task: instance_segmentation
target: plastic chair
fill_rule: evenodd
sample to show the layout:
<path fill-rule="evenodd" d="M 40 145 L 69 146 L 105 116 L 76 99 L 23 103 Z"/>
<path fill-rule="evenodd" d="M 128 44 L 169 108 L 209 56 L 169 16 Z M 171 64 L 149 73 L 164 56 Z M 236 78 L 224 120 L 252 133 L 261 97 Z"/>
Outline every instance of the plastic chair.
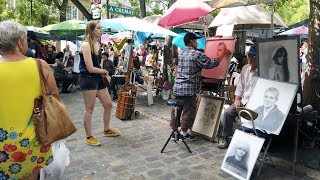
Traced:
<path fill-rule="evenodd" d="M 267 156 L 268 159 L 272 164 L 275 168 L 275 165 L 267 151 L 268 151 L 270 145 L 272 141 L 272 135 L 270 134 L 265 133 L 256 129 L 255 126 L 254 121 L 258 116 L 259 115 L 255 112 L 247 108 L 243 107 L 238 107 L 237 110 L 239 118 L 241 125 L 242 130 L 245 132 L 253 132 L 256 136 L 264 138 L 266 140 L 266 144 L 263 145 L 263 151 L 264 151 L 261 158 L 259 160 L 261 161 L 259 167 L 257 174 L 258 177 L 260 173 L 260 172 L 264 162 L 265 162 Z M 251 121 L 252 125 L 252 129 L 246 128 L 243 125 L 242 127 L 241 117 L 249 121 Z"/>

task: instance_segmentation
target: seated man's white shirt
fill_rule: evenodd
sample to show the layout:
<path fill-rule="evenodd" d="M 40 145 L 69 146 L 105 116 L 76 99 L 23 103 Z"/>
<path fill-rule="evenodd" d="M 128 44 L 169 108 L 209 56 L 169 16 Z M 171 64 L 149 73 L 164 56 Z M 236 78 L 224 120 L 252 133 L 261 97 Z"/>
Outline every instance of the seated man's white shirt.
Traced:
<path fill-rule="evenodd" d="M 248 101 L 252 93 L 258 78 L 257 71 L 258 70 L 251 72 L 251 66 L 248 64 L 247 64 L 242 68 L 240 77 L 238 82 L 237 85 L 235 93 L 236 96 L 242 97 L 241 101 L 244 106 Z"/>

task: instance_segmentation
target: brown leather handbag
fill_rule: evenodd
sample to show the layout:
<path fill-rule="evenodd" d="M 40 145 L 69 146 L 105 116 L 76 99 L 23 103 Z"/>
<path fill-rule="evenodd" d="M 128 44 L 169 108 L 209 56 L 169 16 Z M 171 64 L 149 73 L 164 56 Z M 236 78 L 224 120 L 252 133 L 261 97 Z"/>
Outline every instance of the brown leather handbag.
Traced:
<path fill-rule="evenodd" d="M 70 116 L 67 111 L 65 106 L 60 97 L 57 93 L 52 93 L 49 88 L 47 81 L 44 76 L 42 67 L 40 59 L 35 59 L 38 67 L 40 77 L 42 92 L 41 96 L 34 99 L 34 103 L 33 120 L 35 128 L 36 136 L 38 140 L 41 145 L 48 145 L 58 140 L 63 139 L 74 133 L 76 129 Z"/>

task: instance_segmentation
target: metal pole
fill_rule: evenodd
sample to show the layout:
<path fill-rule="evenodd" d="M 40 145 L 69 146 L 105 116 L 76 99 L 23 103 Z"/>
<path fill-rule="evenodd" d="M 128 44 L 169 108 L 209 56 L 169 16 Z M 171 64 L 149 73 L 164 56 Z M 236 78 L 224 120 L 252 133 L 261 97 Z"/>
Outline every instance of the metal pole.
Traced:
<path fill-rule="evenodd" d="M 30 0 L 30 24 L 32 27 L 32 17 L 33 9 L 31 8 L 33 8 L 32 4 L 33 5 L 32 1 L 33 3 L 33 0 Z"/>
<path fill-rule="evenodd" d="M 274 5 L 274 1 L 272 1 L 271 8 L 271 37 L 275 36 L 274 35 L 274 9 L 275 11 Z"/>

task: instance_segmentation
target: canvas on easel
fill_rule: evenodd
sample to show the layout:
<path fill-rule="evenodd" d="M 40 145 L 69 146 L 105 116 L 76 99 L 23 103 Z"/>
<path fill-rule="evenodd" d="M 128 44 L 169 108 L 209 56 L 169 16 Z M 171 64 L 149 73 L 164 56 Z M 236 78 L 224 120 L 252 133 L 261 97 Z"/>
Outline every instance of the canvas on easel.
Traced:
<path fill-rule="evenodd" d="M 218 66 L 211 69 L 202 69 L 201 74 L 202 77 L 211 79 L 222 80 L 226 79 L 227 70 L 228 70 L 231 58 L 234 51 L 235 46 L 236 38 L 232 36 L 223 37 L 219 36 L 214 36 L 216 37 L 211 37 L 207 39 L 206 43 L 206 47 L 204 53 L 211 58 L 217 58 L 221 59 L 220 63 Z"/>

